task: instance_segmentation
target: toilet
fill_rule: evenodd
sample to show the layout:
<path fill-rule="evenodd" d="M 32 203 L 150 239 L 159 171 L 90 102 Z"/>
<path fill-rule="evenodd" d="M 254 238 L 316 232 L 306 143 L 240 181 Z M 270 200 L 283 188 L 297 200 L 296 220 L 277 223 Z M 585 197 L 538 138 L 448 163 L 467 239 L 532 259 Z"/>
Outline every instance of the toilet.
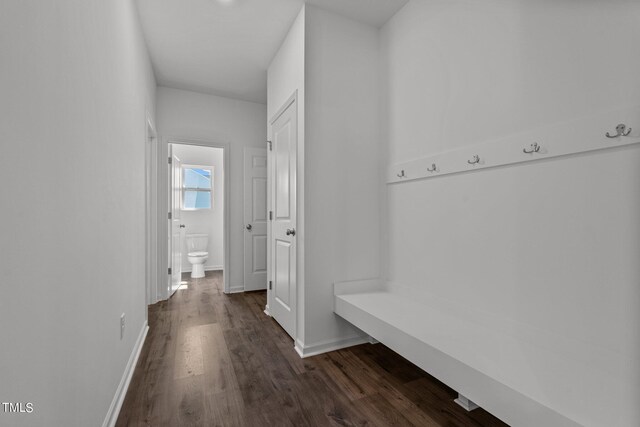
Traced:
<path fill-rule="evenodd" d="M 187 257 L 189 262 L 192 266 L 191 278 L 200 278 L 205 277 L 204 266 L 205 263 L 208 258 L 207 246 L 208 246 L 208 234 L 186 234 L 187 250 Z"/>

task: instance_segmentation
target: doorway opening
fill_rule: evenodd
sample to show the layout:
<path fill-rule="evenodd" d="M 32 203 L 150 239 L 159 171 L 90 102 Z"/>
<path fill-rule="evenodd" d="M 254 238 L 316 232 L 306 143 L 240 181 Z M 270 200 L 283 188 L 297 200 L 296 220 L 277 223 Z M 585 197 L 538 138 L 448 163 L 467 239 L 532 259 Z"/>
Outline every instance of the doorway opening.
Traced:
<path fill-rule="evenodd" d="M 225 292 L 228 288 L 228 222 L 228 209 L 227 150 L 226 145 L 202 142 L 172 140 L 167 143 L 168 163 L 166 185 L 168 215 L 167 230 L 167 246 L 166 257 L 168 277 L 166 285 L 167 298 L 172 296 L 180 287 L 186 285 L 189 279 L 202 278 L 214 271 L 222 272 Z"/>

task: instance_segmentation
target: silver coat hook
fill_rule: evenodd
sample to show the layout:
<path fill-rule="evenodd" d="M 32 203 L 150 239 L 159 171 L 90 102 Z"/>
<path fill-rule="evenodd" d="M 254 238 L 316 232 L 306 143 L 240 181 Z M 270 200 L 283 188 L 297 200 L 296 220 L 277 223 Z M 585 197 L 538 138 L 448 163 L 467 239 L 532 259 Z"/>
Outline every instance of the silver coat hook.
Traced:
<path fill-rule="evenodd" d="M 609 132 L 607 132 L 605 136 L 609 138 L 614 138 L 622 136 L 629 136 L 632 130 L 632 128 L 627 129 L 625 124 L 618 124 L 616 127 L 616 134 L 611 136 Z"/>
<path fill-rule="evenodd" d="M 402 171 L 398 174 L 397 175 L 398 178 L 402 178 L 406 176 L 405 173 L 405 171 L 404 170 L 400 170 Z"/>
<path fill-rule="evenodd" d="M 431 172 L 435 172 L 437 169 L 436 165 L 437 164 L 433 163 L 430 168 L 427 169 L 427 171 Z"/>
<path fill-rule="evenodd" d="M 541 147 L 540 146 L 536 141 L 535 143 L 531 144 L 531 150 L 523 149 L 523 152 L 529 154 L 534 153 L 538 153 Z"/>
<path fill-rule="evenodd" d="M 473 160 L 468 160 L 468 163 L 472 165 L 476 164 L 480 162 L 480 158 L 479 155 L 474 155 L 472 159 Z"/>

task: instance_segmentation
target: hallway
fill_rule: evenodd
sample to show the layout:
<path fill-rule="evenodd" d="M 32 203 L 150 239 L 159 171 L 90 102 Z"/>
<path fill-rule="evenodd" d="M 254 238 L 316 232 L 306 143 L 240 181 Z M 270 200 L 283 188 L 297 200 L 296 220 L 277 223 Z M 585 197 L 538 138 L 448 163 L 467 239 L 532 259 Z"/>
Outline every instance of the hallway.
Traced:
<path fill-rule="evenodd" d="M 222 273 L 209 271 L 204 279 L 183 278 L 188 282 L 169 300 L 150 306 L 149 313 L 150 329 L 117 423 L 118 426 L 324 426 L 328 425 L 363 426 L 415 425 L 420 426 L 500 426 L 505 425 L 480 408 L 468 414 L 453 402 L 454 392 L 381 344 L 359 346 L 302 360 L 295 352 L 291 339 L 277 324 L 263 313 L 266 292 L 225 295 L 222 291 Z"/>

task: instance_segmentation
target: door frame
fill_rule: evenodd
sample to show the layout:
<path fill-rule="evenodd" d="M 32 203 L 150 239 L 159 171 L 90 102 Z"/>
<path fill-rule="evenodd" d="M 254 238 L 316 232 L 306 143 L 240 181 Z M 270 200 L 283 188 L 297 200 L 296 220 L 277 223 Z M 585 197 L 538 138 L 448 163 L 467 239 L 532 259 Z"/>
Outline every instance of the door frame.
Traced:
<path fill-rule="evenodd" d="M 296 135 L 296 187 L 295 191 L 296 195 L 296 282 L 292 309 L 294 318 L 292 339 L 297 346 L 299 325 L 298 316 L 298 299 L 302 294 L 303 290 L 301 286 L 304 272 L 303 265 L 303 252 L 302 247 L 304 240 L 304 233 L 302 217 L 302 207 L 304 203 L 303 192 L 297 190 L 305 184 L 300 175 L 303 152 L 301 154 L 300 127 L 300 120 L 297 120 Z M 272 189 L 272 184 L 275 180 L 275 171 L 273 167 L 273 152 L 270 147 L 273 140 L 273 125 L 291 105 L 295 103 L 297 119 L 299 119 L 300 108 L 297 88 L 269 120 L 268 125 L 267 176 L 267 205 L 270 211 L 275 211 Z M 267 230 L 267 280 L 270 282 L 274 280 L 273 255 L 271 250 L 273 237 L 272 230 L 273 221 L 269 220 Z M 273 296 L 268 285 L 267 290 L 267 301 L 264 312 L 271 317 L 270 306 Z"/>
<path fill-rule="evenodd" d="M 167 226 L 169 201 L 168 168 L 167 168 L 169 144 L 191 145 L 223 149 L 223 178 L 224 182 L 223 209 L 223 255 L 224 259 L 223 268 L 224 292 L 229 293 L 230 287 L 229 282 L 230 244 L 230 178 L 229 144 L 221 142 L 168 136 L 170 137 L 162 137 L 159 147 L 157 183 L 158 207 L 157 247 L 158 259 L 158 277 L 165 277 L 166 280 L 158 280 L 158 287 L 162 292 L 158 300 L 168 299 L 170 283 L 168 272 L 169 265 L 168 252 L 168 242 L 169 238 Z"/>
<path fill-rule="evenodd" d="M 157 135 L 151 114 L 147 111 L 145 126 L 145 233 L 145 273 L 146 305 L 155 304 L 158 300 L 157 261 L 156 249 L 157 250 L 156 240 L 158 233 L 154 233 L 157 219 L 154 213 L 157 209 L 157 188 L 156 174 L 157 163 L 156 161 L 158 148 L 157 139 Z"/>

